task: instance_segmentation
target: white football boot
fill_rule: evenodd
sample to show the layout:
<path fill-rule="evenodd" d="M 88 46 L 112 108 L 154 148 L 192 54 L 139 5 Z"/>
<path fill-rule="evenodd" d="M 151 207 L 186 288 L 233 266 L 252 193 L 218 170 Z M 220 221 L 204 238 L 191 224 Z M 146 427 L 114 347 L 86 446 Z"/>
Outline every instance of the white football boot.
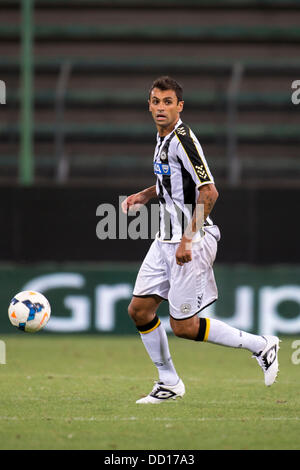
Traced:
<path fill-rule="evenodd" d="M 156 382 L 150 394 L 136 401 L 137 404 L 147 404 L 149 403 L 154 404 L 158 404 L 164 402 L 171 399 L 174 400 L 178 397 L 182 397 L 185 393 L 185 388 L 184 384 L 180 378 L 178 383 L 172 386 L 170 385 L 166 385 L 161 382 Z"/>
<path fill-rule="evenodd" d="M 264 350 L 258 354 L 253 354 L 252 357 L 256 358 L 264 373 L 265 386 L 270 386 L 274 383 L 277 376 L 278 370 L 278 359 L 279 343 L 280 341 L 278 337 L 265 335 L 263 337 L 267 343 Z"/>

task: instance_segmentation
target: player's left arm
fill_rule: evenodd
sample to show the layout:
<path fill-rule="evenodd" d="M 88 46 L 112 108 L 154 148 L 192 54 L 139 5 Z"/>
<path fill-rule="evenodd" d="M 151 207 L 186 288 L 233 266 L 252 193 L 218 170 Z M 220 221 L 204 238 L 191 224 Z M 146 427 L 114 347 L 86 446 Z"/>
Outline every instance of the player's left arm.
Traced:
<path fill-rule="evenodd" d="M 199 195 L 197 201 L 196 210 L 198 206 L 203 207 L 203 218 L 201 227 L 203 226 L 204 222 L 210 214 L 214 206 L 216 201 L 218 198 L 219 194 L 216 188 L 215 184 L 211 183 L 212 184 L 208 184 L 202 185 L 199 189 Z M 196 221 L 192 221 L 192 232 L 194 228 L 194 225 L 196 229 Z M 196 211 L 195 209 L 194 214 Z M 193 218 L 194 220 L 194 215 Z"/>
<path fill-rule="evenodd" d="M 176 253 L 176 258 L 177 264 L 181 265 L 192 260 L 192 238 L 203 226 L 206 219 L 209 215 L 218 197 L 218 192 L 215 186 L 213 177 L 210 171 L 199 142 L 188 126 L 182 124 L 175 130 L 175 135 L 177 139 L 177 155 L 185 169 L 190 175 L 199 191 L 198 198 L 196 202 L 196 206 L 191 221 L 185 231 Z"/>
<path fill-rule="evenodd" d="M 199 194 L 194 212 L 192 218 L 185 231 L 182 237 L 181 243 L 180 243 L 176 252 L 176 260 L 177 264 L 182 266 L 185 263 L 191 261 L 192 257 L 192 239 L 195 234 L 202 228 L 206 219 L 210 214 L 213 208 L 218 197 L 218 192 L 214 184 L 211 183 L 203 185 L 199 188 Z"/>

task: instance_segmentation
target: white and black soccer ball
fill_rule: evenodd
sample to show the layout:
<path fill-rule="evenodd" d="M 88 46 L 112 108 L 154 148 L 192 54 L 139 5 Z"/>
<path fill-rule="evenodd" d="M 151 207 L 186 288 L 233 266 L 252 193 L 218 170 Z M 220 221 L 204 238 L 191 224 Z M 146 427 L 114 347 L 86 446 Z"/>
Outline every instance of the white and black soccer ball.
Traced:
<path fill-rule="evenodd" d="M 38 331 L 45 327 L 50 318 L 51 312 L 51 308 L 49 302 L 43 294 L 33 291 L 22 291 L 15 295 L 11 301 L 8 310 L 9 319 L 12 325 L 23 331 L 33 333 Z"/>

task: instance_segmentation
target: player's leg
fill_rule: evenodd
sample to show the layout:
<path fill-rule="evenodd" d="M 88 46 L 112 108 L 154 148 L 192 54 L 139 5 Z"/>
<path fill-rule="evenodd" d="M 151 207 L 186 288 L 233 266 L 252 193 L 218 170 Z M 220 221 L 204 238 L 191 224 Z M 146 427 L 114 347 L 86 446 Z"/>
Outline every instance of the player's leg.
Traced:
<path fill-rule="evenodd" d="M 145 297 L 133 297 L 128 309 L 130 316 L 134 322 L 147 352 L 158 371 L 159 381 L 171 385 L 178 383 L 179 379 L 173 363 L 169 349 L 167 334 L 156 313 L 158 307 L 163 299 L 156 295 Z"/>
<path fill-rule="evenodd" d="M 170 322 L 173 331 L 176 336 L 197 341 L 202 341 L 230 347 L 247 349 L 255 354 L 260 354 L 265 349 L 266 341 L 263 336 L 256 335 L 240 330 L 229 325 L 222 321 L 216 319 L 210 318 L 199 317 L 196 315 L 191 318 L 179 320 L 177 320 L 171 317 Z"/>
<path fill-rule="evenodd" d="M 156 313 L 158 307 L 163 299 L 156 295 L 151 295 L 144 297 L 140 297 L 134 296 L 128 308 L 129 314 L 136 326 L 140 334 L 143 343 L 147 352 L 158 371 L 159 380 L 155 385 L 151 393 L 147 396 L 136 402 L 138 403 L 158 403 L 163 401 L 168 398 L 173 398 L 180 394 L 184 394 L 184 386 L 177 374 L 170 354 L 167 335 Z"/>
<path fill-rule="evenodd" d="M 218 320 L 205 318 L 199 318 L 197 314 L 215 300 L 217 300 L 218 294 L 216 283 L 213 271 L 213 265 L 217 250 L 217 242 L 219 233 L 216 227 L 214 237 L 211 232 L 206 233 L 201 242 L 193 244 L 192 251 L 192 260 L 182 266 L 177 265 L 174 256 L 170 257 L 171 268 L 174 273 L 169 291 L 170 319 L 172 329 L 177 336 L 189 339 L 212 342 L 226 346 L 237 347 L 244 347 L 256 353 L 265 347 L 265 341 L 262 337 L 258 337 L 241 331 L 226 324 Z M 177 250 L 175 245 L 173 251 Z M 243 341 L 241 338 L 243 334 Z"/>
<path fill-rule="evenodd" d="M 128 311 L 140 334 L 144 345 L 150 357 L 157 368 L 159 373 L 159 381 L 173 385 L 179 380 L 178 376 L 173 365 L 170 355 L 167 336 L 163 326 L 156 314 L 158 308 L 162 301 L 168 297 L 169 283 L 166 268 L 166 264 L 161 254 L 160 244 L 155 240 L 152 244 L 141 266 L 134 286 L 133 295 Z"/>
<path fill-rule="evenodd" d="M 158 317 L 156 312 L 162 300 L 168 298 L 169 284 L 167 266 L 161 254 L 160 245 L 156 239 L 152 244 L 142 264 L 137 277 L 133 293 L 133 297 L 129 307 L 129 314 L 136 326 L 139 332 L 144 345 L 148 354 L 152 360 L 158 371 L 159 379 L 152 392 L 142 400 L 138 400 L 138 403 L 158 403 L 169 397 L 176 397 L 177 393 L 184 394 L 184 386 L 178 376 L 170 354 L 167 336 L 165 330 Z M 162 384 L 167 384 L 170 390 L 160 390 Z M 180 384 L 180 390 L 177 389 Z"/>
<path fill-rule="evenodd" d="M 278 364 L 279 338 L 275 336 L 262 336 L 249 333 L 230 326 L 224 322 L 220 321 L 216 319 L 199 317 L 196 314 L 194 317 L 183 320 L 176 320 L 170 317 L 170 323 L 175 335 L 180 337 L 197 341 L 202 341 L 230 347 L 247 349 L 253 353 L 252 357 L 256 358 L 264 373 L 265 386 L 269 386 L 273 384 L 277 376 L 278 370 Z"/>
<path fill-rule="evenodd" d="M 278 367 L 277 355 L 279 347 L 279 341 L 277 337 L 262 336 L 249 333 L 233 327 L 220 320 L 207 318 L 200 318 L 196 315 L 197 307 L 204 308 L 217 298 L 217 289 L 212 268 L 216 252 L 217 244 L 213 236 L 207 233 L 201 245 L 194 245 L 192 261 L 182 266 L 173 265 L 172 269 L 175 275 L 169 291 L 170 319 L 171 326 L 176 336 L 199 341 L 204 341 L 229 347 L 246 349 L 252 352 L 265 372 L 265 385 L 271 385 L 276 378 Z"/>

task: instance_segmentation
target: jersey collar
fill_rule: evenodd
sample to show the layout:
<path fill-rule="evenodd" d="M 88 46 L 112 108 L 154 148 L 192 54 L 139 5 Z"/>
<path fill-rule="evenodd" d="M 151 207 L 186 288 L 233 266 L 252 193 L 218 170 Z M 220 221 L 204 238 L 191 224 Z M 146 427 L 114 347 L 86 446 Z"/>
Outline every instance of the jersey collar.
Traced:
<path fill-rule="evenodd" d="M 167 135 L 162 139 L 163 141 L 169 137 L 174 131 L 176 128 L 182 124 L 182 119 L 181 121 L 180 117 L 176 124 L 173 130 Z M 161 142 L 161 139 L 158 132 L 157 133 L 157 141 L 158 143 Z"/>

